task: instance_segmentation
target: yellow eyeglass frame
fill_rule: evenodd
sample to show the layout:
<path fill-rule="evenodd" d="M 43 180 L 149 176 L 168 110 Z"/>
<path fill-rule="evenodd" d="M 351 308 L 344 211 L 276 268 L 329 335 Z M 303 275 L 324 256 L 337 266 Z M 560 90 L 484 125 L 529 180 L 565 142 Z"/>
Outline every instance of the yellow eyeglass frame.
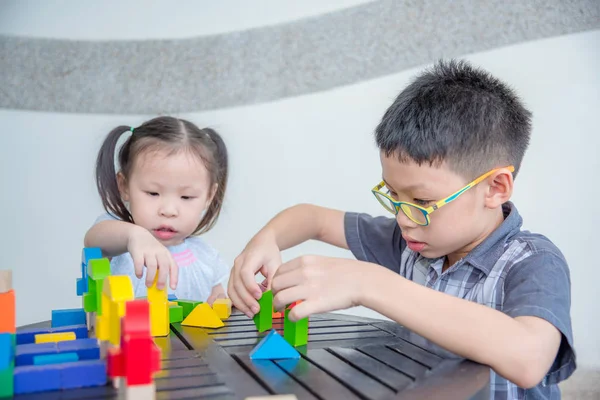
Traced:
<path fill-rule="evenodd" d="M 427 226 L 430 222 L 430 215 L 435 211 L 447 204 L 455 200 L 461 195 L 471 188 L 475 186 L 496 172 L 504 168 L 508 169 L 511 173 L 514 172 L 514 166 L 511 166 L 496 168 L 480 176 L 472 181 L 462 188 L 445 198 L 428 207 L 424 207 L 408 202 L 398 201 L 394 199 L 388 194 L 381 191 L 386 185 L 384 181 L 382 181 L 371 190 L 374 195 L 381 205 L 388 211 L 395 215 L 399 213 L 400 210 L 412 221 L 422 226 Z M 425 219 L 425 223 L 415 219 L 403 206 L 404 205 L 414 207 L 420 211 Z M 394 207 L 393 211 L 379 196 L 387 198 Z"/>

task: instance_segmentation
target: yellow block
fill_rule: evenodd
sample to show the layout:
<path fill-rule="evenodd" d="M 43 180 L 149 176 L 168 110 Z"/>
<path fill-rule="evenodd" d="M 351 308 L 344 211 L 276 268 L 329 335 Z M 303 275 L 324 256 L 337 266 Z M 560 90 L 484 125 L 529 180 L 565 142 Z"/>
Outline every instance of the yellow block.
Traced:
<path fill-rule="evenodd" d="M 184 320 L 180 325 L 198 327 L 216 328 L 224 326 L 224 324 L 214 310 L 207 303 L 203 303 L 196 306 L 192 311 Z"/>
<path fill-rule="evenodd" d="M 96 328 L 96 337 L 100 340 L 106 340 L 117 347 L 120 343 L 121 329 L 121 319 L 125 313 L 125 303 L 134 299 L 134 295 L 132 283 L 130 277 L 125 275 L 108 276 L 104 279 L 102 296 L 101 297 L 103 314 L 98 317 Z"/>
<path fill-rule="evenodd" d="M 37 334 L 35 336 L 35 344 L 42 343 L 48 343 L 65 341 L 76 340 L 76 336 L 74 332 L 63 332 L 59 333 Z"/>
<path fill-rule="evenodd" d="M 168 303 L 169 307 L 174 306 L 178 306 L 178 303 L 175 301 L 168 301 Z"/>
<path fill-rule="evenodd" d="M 169 318 L 169 309 L 167 292 L 166 287 L 160 290 L 156 287 L 158 278 L 158 274 L 157 273 L 152 286 L 147 291 L 147 297 L 149 304 L 150 312 L 151 334 L 153 337 L 160 336 L 168 336 L 170 331 Z"/>
<path fill-rule="evenodd" d="M 218 299 L 214 301 L 213 305 L 213 309 L 219 317 L 221 320 L 229 318 L 231 314 L 232 304 L 231 300 L 227 298 L 228 299 Z"/>

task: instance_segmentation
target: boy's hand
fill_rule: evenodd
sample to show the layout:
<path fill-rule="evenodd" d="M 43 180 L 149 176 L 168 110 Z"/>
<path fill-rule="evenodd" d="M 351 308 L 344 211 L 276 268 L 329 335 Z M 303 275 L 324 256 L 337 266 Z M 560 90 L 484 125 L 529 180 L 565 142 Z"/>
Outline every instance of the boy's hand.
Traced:
<path fill-rule="evenodd" d="M 138 278 L 142 278 L 144 265 L 146 268 L 146 286 L 151 287 L 158 270 L 158 274 L 157 289 L 163 289 L 168 278 L 170 275 L 170 286 L 173 290 L 177 288 L 178 274 L 178 267 L 169 250 L 162 244 L 148 231 L 140 227 L 132 232 L 128 241 L 127 248 L 133 259 L 135 273 Z"/>
<path fill-rule="evenodd" d="M 279 310 L 283 309 L 288 305 L 298 300 L 304 300 L 290 311 L 290 318 L 294 321 L 304 318 L 312 314 L 344 309 L 360 305 L 364 287 L 369 281 L 369 271 L 372 264 L 350 259 L 333 258 L 318 256 L 302 256 L 283 264 L 277 271 L 272 282 L 272 288 L 274 296 L 274 309 Z"/>
<path fill-rule="evenodd" d="M 263 232 L 254 237 L 248 244 L 244 250 L 235 260 L 230 276 L 227 293 L 231 299 L 234 306 L 239 310 L 248 316 L 251 317 L 259 311 L 259 306 L 257 301 L 262 295 L 263 291 L 256 281 L 255 276 L 259 271 L 266 279 L 268 284 L 281 264 L 281 258 L 280 251 L 274 238 Z"/>

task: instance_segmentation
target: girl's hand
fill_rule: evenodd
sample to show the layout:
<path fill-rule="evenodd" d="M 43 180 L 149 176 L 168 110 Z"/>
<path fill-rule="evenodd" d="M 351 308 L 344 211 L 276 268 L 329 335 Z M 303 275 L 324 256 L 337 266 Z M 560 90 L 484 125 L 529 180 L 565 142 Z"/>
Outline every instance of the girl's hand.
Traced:
<path fill-rule="evenodd" d="M 256 282 L 255 276 L 259 271 L 266 279 L 266 286 L 268 286 L 273 276 L 281 264 L 281 258 L 280 251 L 274 238 L 265 233 L 258 233 L 248 244 L 242 253 L 235 259 L 233 268 L 232 268 L 228 285 L 228 294 L 236 308 L 248 316 L 251 317 L 259 311 L 259 306 L 257 300 L 262 296 L 263 290 L 260 285 Z"/>
<path fill-rule="evenodd" d="M 362 304 L 362 297 L 364 288 L 369 282 L 370 271 L 374 264 L 348 259 L 333 258 L 318 256 L 302 256 L 283 264 L 277 271 L 272 282 L 272 288 L 274 296 L 274 309 L 279 310 L 283 309 L 288 305 L 298 300 L 304 300 L 290 311 L 290 319 L 296 321 L 312 314 L 344 309 Z"/>
<path fill-rule="evenodd" d="M 148 231 L 140 227 L 140 229 L 133 230 L 128 240 L 127 249 L 131 255 L 133 260 L 135 273 L 138 278 L 142 278 L 144 265 L 146 268 L 146 286 L 151 287 L 157 272 L 158 274 L 157 289 L 164 289 L 168 277 L 170 277 L 170 286 L 173 290 L 176 289 L 178 280 L 178 267 L 169 250 L 162 244 Z"/>
<path fill-rule="evenodd" d="M 207 303 L 212 307 L 213 304 L 215 300 L 220 299 L 226 299 L 227 297 L 224 290 L 223 286 L 221 284 L 214 286 L 211 291 L 211 293 L 207 300 Z"/>

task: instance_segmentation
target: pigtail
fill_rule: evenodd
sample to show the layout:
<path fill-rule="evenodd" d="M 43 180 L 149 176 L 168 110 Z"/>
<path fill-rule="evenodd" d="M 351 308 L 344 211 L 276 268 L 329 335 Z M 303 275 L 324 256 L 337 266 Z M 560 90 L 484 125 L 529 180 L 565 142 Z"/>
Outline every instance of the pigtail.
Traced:
<path fill-rule="evenodd" d="M 95 171 L 97 188 L 105 210 L 114 216 L 124 221 L 133 222 L 131 215 L 122 201 L 118 186 L 114 162 L 116 147 L 118 141 L 123 133 L 130 131 L 130 127 L 126 126 L 119 126 L 114 129 L 108 134 L 101 147 L 97 158 Z M 124 146 L 129 147 L 130 138 Z"/>
<path fill-rule="evenodd" d="M 213 161 L 216 174 L 217 191 L 205 215 L 200 224 L 201 228 L 198 233 L 204 233 L 209 231 L 215 224 L 221 211 L 227 186 L 228 176 L 228 154 L 226 146 L 221 136 L 214 130 L 210 128 L 205 128 L 201 131 L 205 132 L 215 146 L 213 153 Z"/>

